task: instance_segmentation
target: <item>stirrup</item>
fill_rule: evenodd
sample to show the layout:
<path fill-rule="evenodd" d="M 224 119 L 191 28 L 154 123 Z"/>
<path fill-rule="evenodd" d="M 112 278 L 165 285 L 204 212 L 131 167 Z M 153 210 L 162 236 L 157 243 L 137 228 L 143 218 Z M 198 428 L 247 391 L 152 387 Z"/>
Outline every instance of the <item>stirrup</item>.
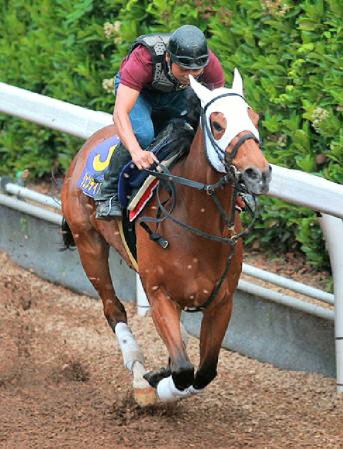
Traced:
<path fill-rule="evenodd" d="M 118 200 L 118 197 L 119 196 L 115 195 L 110 198 L 105 200 L 97 200 L 96 203 L 96 218 L 99 219 L 106 219 L 117 218 L 122 216 L 122 212 L 120 204 Z"/>

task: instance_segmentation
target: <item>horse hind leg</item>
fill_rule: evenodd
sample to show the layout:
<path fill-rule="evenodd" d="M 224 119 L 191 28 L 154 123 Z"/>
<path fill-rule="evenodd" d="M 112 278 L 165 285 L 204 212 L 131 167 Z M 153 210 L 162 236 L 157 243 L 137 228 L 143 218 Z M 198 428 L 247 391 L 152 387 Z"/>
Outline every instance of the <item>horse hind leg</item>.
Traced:
<path fill-rule="evenodd" d="M 134 396 L 137 403 L 142 406 L 152 405 L 156 400 L 156 396 L 154 391 L 143 377 L 145 372 L 144 363 L 144 356 L 135 338 L 127 324 L 127 315 L 124 306 L 116 296 L 111 277 L 108 260 L 109 252 L 109 246 L 103 237 L 94 230 L 88 230 L 83 232 L 74 233 L 74 237 L 80 256 L 81 262 L 87 276 L 101 298 L 105 317 L 109 325 L 116 336 L 123 356 L 124 365 L 133 375 Z"/>
<path fill-rule="evenodd" d="M 127 323 L 127 317 L 125 309 L 123 305 L 116 296 L 113 286 L 108 262 L 109 250 L 109 246 L 102 236 L 101 236 L 94 230 L 89 230 L 81 232 L 73 233 L 75 242 L 79 252 L 81 263 L 88 278 L 98 293 L 102 301 L 103 305 L 104 314 L 111 329 L 115 332 L 116 325 L 120 322 Z"/>

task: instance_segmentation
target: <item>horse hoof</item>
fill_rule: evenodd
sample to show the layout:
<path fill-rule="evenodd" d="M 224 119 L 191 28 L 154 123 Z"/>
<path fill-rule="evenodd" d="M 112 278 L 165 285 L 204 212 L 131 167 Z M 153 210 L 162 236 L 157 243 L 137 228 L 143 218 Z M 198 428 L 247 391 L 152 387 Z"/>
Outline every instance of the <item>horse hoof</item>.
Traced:
<path fill-rule="evenodd" d="M 144 374 L 143 377 L 153 388 L 156 388 L 158 384 L 162 379 L 170 376 L 171 372 L 169 368 L 161 368 L 160 370 L 156 371 L 151 371 Z"/>
<path fill-rule="evenodd" d="M 136 403 L 141 407 L 146 407 L 154 405 L 157 401 L 157 397 L 155 388 L 149 387 L 147 388 L 135 388 L 134 391 L 134 398 Z"/>

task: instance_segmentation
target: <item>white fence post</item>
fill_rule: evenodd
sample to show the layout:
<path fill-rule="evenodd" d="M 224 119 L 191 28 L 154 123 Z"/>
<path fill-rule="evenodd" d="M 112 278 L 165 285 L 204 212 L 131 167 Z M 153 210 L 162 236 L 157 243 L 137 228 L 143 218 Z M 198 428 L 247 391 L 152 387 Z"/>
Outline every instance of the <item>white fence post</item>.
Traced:
<path fill-rule="evenodd" d="M 329 254 L 334 282 L 335 310 L 335 338 L 336 348 L 337 392 L 343 393 L 343 220 L 324 214 L 321 215 L 320 222 L 325 238 Z"/>
<path fill-rule="evenodd" d="M 139 274 L 137 272 L 136 277 L 136 292 L 137 310 L 137 314 L 141 316 L 145 316 L 149 311 L 150 310 L 150 306 L 147 297 L 143 288 Z"/>

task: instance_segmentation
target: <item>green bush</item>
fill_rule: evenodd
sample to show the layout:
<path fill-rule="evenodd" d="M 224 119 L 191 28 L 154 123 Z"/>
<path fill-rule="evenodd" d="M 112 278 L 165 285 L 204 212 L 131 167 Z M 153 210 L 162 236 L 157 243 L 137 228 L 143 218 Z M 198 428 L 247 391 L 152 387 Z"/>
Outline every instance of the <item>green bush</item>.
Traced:
<path fill-rule="evenodd" d="M 217 0 L 144 0 L 114 1 L 82 0 L 70 3 L 65 0 L 0 0 L 0 79 L 4 82 L 89 108 L 112 112 L 114 99 L 112 91 L 113 77 L 130 45 L 137 35 L 151 32 L 170 31 L 185 23 L 195 24 L 203 30 L 209 39 L 209 44 L 221 59 L 225 70 L 227 83 L 231 83 L 233 68 L 238 67 L 244 77 L 246 97 L 255 110 L 262 113 L 260 126 L 266 154 L 270 162 L 286 167 L 299 169 L 341 183 L 343 175 L 342 87 L 342 29 L 343 3 L 339 0 L 308 0 L 298 1 L 264 0 Z M 32 177 L 45 177 L 52 169 L 64 172 L 81 141 L 70 136 L 34 125 L 12 117 L 0 115 L 0 173 L 12 173 L 28 168 Z M 291 206 L 267 197 L 262 200 L 264 207 L 257 229 L 252 238 L 259 240 L 262 247 L 273 247 L 274 252 L 292 248 L 304 252 L 310 262 L 318 266 L 328 264 L 315 214 L 305 209 Z"/>

